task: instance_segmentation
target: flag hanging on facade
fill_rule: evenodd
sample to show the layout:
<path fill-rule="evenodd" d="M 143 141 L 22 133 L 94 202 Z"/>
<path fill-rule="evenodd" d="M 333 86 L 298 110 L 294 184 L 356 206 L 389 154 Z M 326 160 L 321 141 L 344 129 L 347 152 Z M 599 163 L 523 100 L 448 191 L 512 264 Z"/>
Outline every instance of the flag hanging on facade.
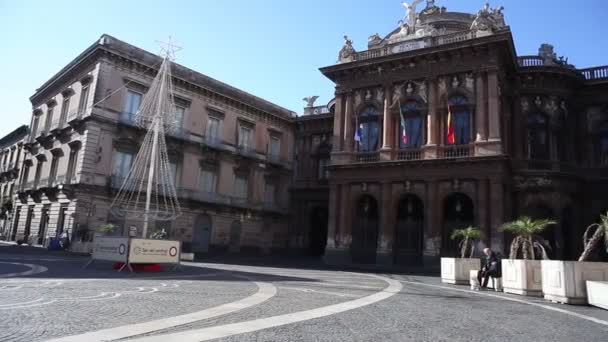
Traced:
<path fill-rule="evenodd" d="M 448 105 L 447 127 L 447 142 L 451 144 L 455 144 L 455 138 L 454 129 L 453 118 L 452 109 L 450 105 Z"/>
<path fill-rule="evenodd" d="M 408 139 L 406 129 L 406 123 L 403 115 L 401 105 L 399 100 L 398 102 L 399 110 L 401 123 L 402 129 L 402 140 L 404 144 L 406 144 L 408 143 Z"/>
<path fill-rule="evenodd" d="M 361 125 L 358 124 L 358 119 L 356 116 L 355 121 L 355 128 L 354 141 L 358 143 L 361 141 L 362 135 L 362 129 Z"/>

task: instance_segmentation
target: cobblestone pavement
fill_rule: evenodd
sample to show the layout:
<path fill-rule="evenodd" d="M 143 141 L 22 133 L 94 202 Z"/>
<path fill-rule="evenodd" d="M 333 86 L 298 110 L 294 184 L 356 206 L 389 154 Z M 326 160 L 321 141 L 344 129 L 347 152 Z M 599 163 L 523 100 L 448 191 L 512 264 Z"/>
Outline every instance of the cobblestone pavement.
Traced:
<path fill-rule="evenodd" d="M 466 287 L 442 285 L 437 277 L 347 272 L 322 269 L 236 265 L 216 263 L 188 263 L 179 271 L 170 270 L 156 274 L 131 274 L 112 271 L 108 263 L 95 263 L 87 269 L 81 269 L 87 258 L 65 255 L 23 254 L 5 253 L 0 246 L 0 341 L 202 341 L 206 340 L 229 341 L 540 341 L 606 341 L 608 336 L 608 312 L 590 307 L 555 305 L 539 299 L 486 292 L 470 292 Z"/>

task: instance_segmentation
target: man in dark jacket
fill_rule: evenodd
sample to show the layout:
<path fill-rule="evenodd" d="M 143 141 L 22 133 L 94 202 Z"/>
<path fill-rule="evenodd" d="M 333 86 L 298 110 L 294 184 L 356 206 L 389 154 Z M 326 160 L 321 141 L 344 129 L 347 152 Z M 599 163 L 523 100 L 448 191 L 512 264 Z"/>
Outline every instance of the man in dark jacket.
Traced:
<path fill-rule="evenodd" d="M 486 288 L 490 277 L 500 277 L 500 267 L 498 258 L 490 248 L 486 248 L 483 250 L 484 254 L 481 261 L 482 268 L 478 272 L 477 278 L 482 288 Z M 483 283 L 481 282 L 483 277 Z"/>

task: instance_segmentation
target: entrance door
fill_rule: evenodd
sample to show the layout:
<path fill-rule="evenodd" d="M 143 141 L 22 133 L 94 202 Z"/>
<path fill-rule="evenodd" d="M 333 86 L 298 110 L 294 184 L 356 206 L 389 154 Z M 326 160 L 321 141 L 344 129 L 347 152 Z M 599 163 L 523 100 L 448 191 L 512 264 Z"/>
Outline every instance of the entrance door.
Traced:
<path fill-rule="evenodd" d="M 452 239 L 451 236 L 455 229 L 463 229 L 474 225 L 474 212 L 473 201 L 467 195 L 460 193 L 453 193 L 447 197 L 444 203 L 443 229 L 441 255 L 448 257 L 453 257 L 458 256 L 458 242 Z"/>
<path fill-rule="evenodd" d="M 19 224 L 20 217 L 21 207 L 17 207 L 13 220 L 13 228 L 11 236 L 11 241 L 15 241 Z"/>
<path fill-rule="evenodd" d="M 44 240 L 48 226 L 49 218 L 49 205 L 45 205 L 42 210 L 41 212 L 40 223 L 37 238 L 37 244 L 41 245 L 42 244 L 44 243 Z"/>
<path fill-rule="evenodd" d="M 379 222 L 377 201 L 372 196 L 364 195 L 358 202 L 356 208 L 355 224 L 353 226 L 351 252 L 353 261 L 357 263 L 374 264 L 376 260 L 376 255 L 378 235 L 378 228 Z"/>
<path fill-rule="evenodd" d="M 240 248 L 241 232 L 241 222 L 237 220 L 236 220 L 232 222 L 230 230 L 229 245 L 229 251 L 232 252 L 239 252 Z"/>
<path fill-rule="evenodd" d="M 31 224 L 34 208 L 34 206 L 30 206 L 28 209 L 25 226 L 24 233 L 22 241 L 29 244 L 29 237 L 31 229 Z"/>
<path fill-rule="evenodd" d="M 311 223 L 309 237 L 310 242 L 309 247 L 310 254 L 314 256 L 320 256 L 324 254 L 326 246 L 327 240 L 328 226 L 328 212 L 327 208 L 320 207 L 316 207 L 311 213 L 310 221 Z"/>
<path fill-rule="evenodd" d="M 394 256 L 394 260 L 395 264 L 406 265 L 420 265 L 422 261 L 423 235 L 424 210 L 422 201 L 416 195 L 406 195 L 400 200 L 398 208 L 395 233 Z"/>
<path fill-rule="evenodd" d="M 193 231 L 192 252 L 195 253 L 206 253 L 209 251 L 209 247 L 212 227 L 211 222 L 211 218 L 209 215 L 201 214 L 196 217 Z"/>

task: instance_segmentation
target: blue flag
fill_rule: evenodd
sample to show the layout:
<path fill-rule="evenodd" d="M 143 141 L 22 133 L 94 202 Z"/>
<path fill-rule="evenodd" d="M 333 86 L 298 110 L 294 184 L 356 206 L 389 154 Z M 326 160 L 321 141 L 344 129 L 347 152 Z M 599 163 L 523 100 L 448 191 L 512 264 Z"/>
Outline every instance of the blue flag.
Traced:
<path fill-rule="evenodd" d="M 360 142 L 362 137 L 362 127 L 360 126 L 358 126 L 355 131 L 354 139 L 356 142 Z"/>

